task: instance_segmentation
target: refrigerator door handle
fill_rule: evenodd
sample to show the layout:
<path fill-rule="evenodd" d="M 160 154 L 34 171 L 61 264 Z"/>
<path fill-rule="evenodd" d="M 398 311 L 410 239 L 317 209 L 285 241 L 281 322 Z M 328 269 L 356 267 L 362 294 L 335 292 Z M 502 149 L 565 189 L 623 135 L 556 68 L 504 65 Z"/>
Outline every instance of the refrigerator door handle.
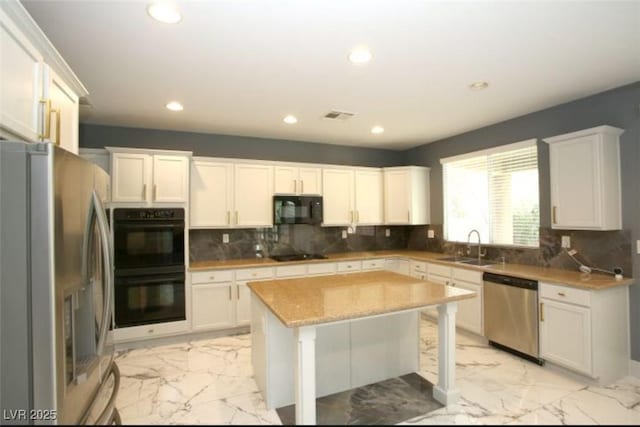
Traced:
<path fill-rule="evenodd" d="M 98 425 L 105 425 L 110 424 L 110 421 L 114 420 L 119 420 L 120 416 L 115 407 L 115 403 L 117 396 L 120 384 L 120 371 L 115 362 L 113 362 L 111 366 L 111 370 L 114 376 L 114 381 L 113 392 L 102 413 L 98 417 L 95 424 Z"/>
<path fill-rule="evenodd" d="M 103 316 L 97 349 L 97 354 L 102 354 L 109 326 L 109 319 L 111 312 L 111 308 L 113 301 L 112 295 L 113 291 L 113 266 L 111 256 L 111 250 L 112 246 L 108 224 L 103 205 L 97 192 L 94 190 L 92 194 L 92 209 L 95 213 L 100 234 L 101 239 L 101 249 L 105 275 Z"/>

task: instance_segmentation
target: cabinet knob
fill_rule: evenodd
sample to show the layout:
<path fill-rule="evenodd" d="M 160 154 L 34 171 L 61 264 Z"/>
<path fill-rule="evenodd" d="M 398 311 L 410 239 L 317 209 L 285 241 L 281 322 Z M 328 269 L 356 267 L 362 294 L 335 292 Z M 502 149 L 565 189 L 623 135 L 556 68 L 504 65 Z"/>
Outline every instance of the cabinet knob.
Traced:
<path fill-rule="evenodd" d="M 210 276 L 209 279 L 211 280 L 215 280 L 215 276 Z"/>
<path fill-rule="evenodd" d="M 154 329 L 150 329 L 149 328 L 148 333 L 154 333 Z"/>
<path fill-rule="evenodd" d="M 558 295 L 562 297 L 565 297 L 566 296 L 565 293 L 561 292 L 558 292 Z"/>

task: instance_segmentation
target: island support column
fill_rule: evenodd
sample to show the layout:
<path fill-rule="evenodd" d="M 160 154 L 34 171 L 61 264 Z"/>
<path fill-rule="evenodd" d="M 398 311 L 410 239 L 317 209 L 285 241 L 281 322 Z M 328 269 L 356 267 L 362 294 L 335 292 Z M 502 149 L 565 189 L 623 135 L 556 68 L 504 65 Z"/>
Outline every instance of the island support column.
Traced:
<path fill-rule="evenodd" d="M 295 415 L 296 425 L 316 425 L 316 393 L 315 352 L 316 326 L 303 326 L 295 329 L 295 354 L 296 358 L 295 363 Z"/>
<path fill-rule="evenodd" d="M 451 303 L 442 304 L 437 307 L 438 313 L 438 362 L 439 366 L 438 375 L 438 384 L 433 390 L 433 395 L 436 400 L 446 406 L 455 403 L 458 399 L 460 394 L 455 385 L 455 372 L 456 368 L 455 353 L 456 349 L 455 344 L 456 333 L 455 314 L 457 310 L 457 302 L 449 302 Z"/>

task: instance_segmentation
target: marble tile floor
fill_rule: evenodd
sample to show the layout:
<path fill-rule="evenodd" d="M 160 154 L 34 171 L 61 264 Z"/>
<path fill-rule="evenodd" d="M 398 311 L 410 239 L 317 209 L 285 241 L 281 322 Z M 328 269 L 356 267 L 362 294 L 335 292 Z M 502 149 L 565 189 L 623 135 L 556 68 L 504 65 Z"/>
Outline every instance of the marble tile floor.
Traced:
<path fill-rule="evenodd" d="M 267 410 L 253 378 L 250 357 L 250 334 L 211 339 L 197 340 L 177 344 L 135 349 L 118 353 L 116 359 L 122 375 L 121 386 L 116 405 L 125 424 L 282 424 L 276 410 Z M 627 377 L 607 387 L 589 385 L 575 377 L 547 367 L 541 367 L 489 346 L 471 335 L 459 332 L 457 336 L 457 385 L 462 394 L 458 403 L 407 420 L 403 424 L 635 424 L 640 425 L 640 379 Z M 433 384 L 437 381 L 437 327 L 430 320 L 423 320 L 421 327 L 421 375 Z"/>

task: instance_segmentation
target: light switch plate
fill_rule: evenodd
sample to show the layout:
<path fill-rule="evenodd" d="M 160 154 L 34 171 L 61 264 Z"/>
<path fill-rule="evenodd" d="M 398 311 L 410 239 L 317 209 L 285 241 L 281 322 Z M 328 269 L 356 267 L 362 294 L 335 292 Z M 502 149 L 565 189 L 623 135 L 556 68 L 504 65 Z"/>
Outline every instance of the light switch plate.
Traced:
<path fill-rule="evenodd" d="M 434 230 L 430 229 L 427 232 L 427 237 L 430 238 L 435 238 L 435 235 Z"/>
<path fill-rule="evenodd" d="M 561 238 L 561 247 L 566 248 L 570 248 L 571 246 L 570 236 L 566 235 L 562 235 Z"/>
<path fill-rule="evenodd" d="M 223 233 L 222 238 L 223 243 L 229 243 L 229 234 L 227 233 Z"/>
<path fill-rule="evenodd" d="M 391 229 L 387 228 L 385 230 L 385 237 L 390 237 L 390 230 Z"/>
<path fill-rule="evenodd" d="M 347 230 L 342 230 L 342 239 L 346 239 L 347 237 Z"/>

